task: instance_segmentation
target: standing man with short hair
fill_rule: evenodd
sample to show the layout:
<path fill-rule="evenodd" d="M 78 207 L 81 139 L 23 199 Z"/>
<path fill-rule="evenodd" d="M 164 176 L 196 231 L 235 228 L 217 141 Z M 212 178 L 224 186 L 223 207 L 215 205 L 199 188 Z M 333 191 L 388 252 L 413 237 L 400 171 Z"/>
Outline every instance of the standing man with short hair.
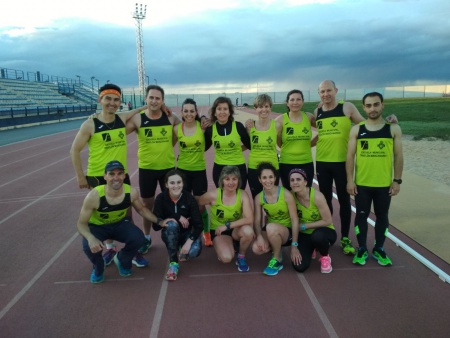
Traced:
<path fill-rule="evenodd" d="M 119 161 L 124 164 L 125 176 L 125 183 L 130 185 L 130 178 L 127 172 L 127 150 L 126 125 L 127 121 L 142 110 L 141 108 L 126 112 L 116 113 L 121 104 L 121 88 L 114 84 L 106 84 L 99 89 L 99 96 L 98 101 L 102 107 L 101 112 L 83 122 L 72 144 L 70 154 L 72 162 L 77 178 L 79 188 L 86 188 L 90 189 L 100 185 L 106 184 L 104 177 L 104 170 L 106 163 L 114 159 Z M 110 264 L 117 252 L 112 241 L 107 241 L 104 257 L 106 265 Z M 82 165 L 81 152 L 88 144 L 89 154 L 86 177 Z M 139 267 L 148 266 L 148 262 L 142 257 L 138 255 L 132 262 Z M 128 214 L 131 218 L 131 209 Z"/>
<path fill-rule="evenodd" d="M 370 92 L 363 97 L 363 108 L 368 117 L 366 121 L 352 127 L 349 138 L 346 169 L 347 173 L 347 189 L 348 193 L 355 196 L 356 210 L 355 226 L 359 247 L 353 259 L 354 264 L 364 265 L 368 256 L 367 243 L 367 219 L 370 214 L 372 201 L 376 218 L 375 229 L 375 244 L 371 255 L 383 266 L 393 265 L 391 261 L 385 252 L 383 247 L 388 229 L 389 223 L 388 214 L 391 198 L 399 193 L 403 168 L 402 135 L 400 127 L 396 124 L 386 123 L 382 116 L 382 111 L 384 107 L 383 96 L 377 92 Z"/>
<path fill-rule="evenodd" d="M 125 166 L 120 162 L 115 160 L 107 163 L 104 169 L 104 179 L 107 185 L 98 185 L 89 192 L 84 201 L 77 224 L 78 231 L 83 237 L 83 250 L 94 266 L 89 280 L 95 284 L 103 282 L 105 263 L 101 253 L 104 247 L 103 240 L 112 239 L 125 243 L 124 247 L 113 258 L 121 276 L 126 277 L 132 275 L 132 260 L 145 240 L 142 231 L 132 223 L 131 219 L 126 214 L 131 204 L 139 214 L 146 219 L 153 222 L 164 223 L 164 221 L 159 219 L 143 205 L 139 198 L 137 190 L 124 182 L 125 176 Z"/>
<path fill-rule="evenodd" d="M 318 134 L 318 140 L 316 146 L 316 171 L 320 190 L 324 195 L 331 212 L 333 214 L 333 181 L 334 181 L 340 208 L 341 239 L 340 243 L 344 254 L 354 254 L 355 250 L 352 245 L 349 236 L 351 217 L 351 208 L 350 197 L 346 190 L 347 180 L 345 165 L 346 161 L 348 140 L 352 122 L 357 124 L 365 120 L 356 108 L 351 102 L 337 101 L 336 96 L 338 89 L 332 80 L 325 80 L 319 85 L 318 92 L 323 105 L 317 108 L 314 113 L 316 126 Z"/>
<path fill-rule="evenodd" d="M 138 142 L 138 152 L 139 184 L 141 197 L 145 206 L 152 211 L 154 203 L 156 190 L 158 182 L 162 192 L 165 189 L 164 178 L 167 172 L 175 167 L 175 159 L 173 146 L 177 142 L 173 135 L 173 126 L 177 125 L 181 121 L 175 114 L 166 114 L 162 109 L 164 105 L 164 90 L 160 86 L 154 85 L 149 85 L 146 89 L 146 95 L 147 109 L 143 110 L 140 114 L 134 116 L 127 122 L 127 132 L 136 131 Z M 143 220 L 144 234 L 146 238 L 144 245 L 140 248 L 139 253 L 146 254 L 151 246 L 151 222 L 146 219 Z"/>

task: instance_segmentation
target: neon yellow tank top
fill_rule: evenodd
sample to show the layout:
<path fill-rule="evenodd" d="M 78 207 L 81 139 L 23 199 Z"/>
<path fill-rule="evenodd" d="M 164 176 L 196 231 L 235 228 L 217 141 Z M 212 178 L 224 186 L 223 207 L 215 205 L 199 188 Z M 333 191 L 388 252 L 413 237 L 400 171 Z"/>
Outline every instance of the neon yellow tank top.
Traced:
<path fill-rule="evenodd" d="M 103 176 L 104 174 L 105 166 L 109 161 L 116 160 L 120 161 L 124 166 L 126 174 L 127 172 L 127 142 L 125 125 L 121 119 L 116 115 L 112 129 L 106 124 L 95 118 L 93 120 L 95 129 L 94 133 L 88 142 L 89 151 L 89 155 L 87 169 L 87 176 Z"/>
<path fill-rule="evenodd" d="M 365 123 L 361 121 L 357 139 L 356 159 L 355 172 L 355 183 L 360 186 L 377 187 L 390 187 L 393 177 L 393 139 L 390 128 L 390 124 L 386 123 L 384 127 L 377 131 L 370 131 L 365 127 Z"/>
<path fill-rule="evenodd" d="M 323 111 L 321 107 L 318 110 L 316 122 L 317 130 L 319 136 L 316 147 L 316 161 L 327 162 L 345 162 L 346 160 L 348 143 L 351 126 L 351 120 L 343 113 L 343 100 L 333 110 L 327 111 Z"/>
<path fill-rule="evenodd" d="M 118 222 L 124 219 L 127 215 L 127 211 L 131 204 L 130 186 L 127 184 L 123 184 L 125 196 L 122 202 L 116 205 L 111 205 L 107 202 L 105 194 L 105 185 L 101 185 L 94 188 L 98 191 L 100 199 L 100 203 L 98 209 L 94 211 L 89 221 L 89 223 L 101 226 L 102 225 L 114 223 Z"/>
<path fill-rule="evenodd" d="M 277 169 L 279 168 L 277 150 L 277 136 L 276 123 L 273 119 L 270 124 L 270 128 L 265 131 L 259 131 L 253 126 L 250 131 L 250 135 L 251 149 L 249 156 L 248 164 L 248 168 L 256 169 L 259 163 L 264 162 L 270 162 Z"/>
<path fill-rule="evenodd" d="M 242 212 L 241 189 L 237 189 L 237 195 L 235 204 L 229 206 L 223 204 L 222 200 L 222 196 L 223 192 L 221 188 L 217 189 L 218 196 L 215 205 L 211 205 L 210 209 L 211 213 L 211 230 L 215 230 L 220 226 L 225 224 L 227 221 L 231 222 L 240 219 L 242 216 Z"/>
<path fill-rule="evenodd" d="M 264 196 L 264 189 L 260 194 L 260 203 L 262 207 L 265 211 L 268 216 L 268 220 L 267 223 L 277 223 L 282 225 L 288 228 L 292 228 L 291 220 L 288 207 L 286 203 L 284 195 L 285 190 L 283 186 L 279 186 L 277 202 L 271 204 L 266 202 Z"/>
<path fill-rule="evenodd" d="M 310 223 L 315 222 L 321 220 L 321 215 L 319 210 L 314 201 L 315 193 L 315 189 L 310 187 L 310 207 L 305 207 L 299 202 L 295 193 L 293 193 L 295 200 L 297 208 L 298 215 L 300 223 Z M 311 234 L 316 229 L 306 229 L 305 231 L 301 231 L 302 233 Z M 333 224 L 326 226 L 331 229 L 335 229 L 334 228 Z"/>
<path fill-rule="evenodd" d="M 214 163 L 221 165 L 236 165 L 245 164 L 245 159 L 242 151 L 240 135 L 239 135 L 235 121 L 232 121 L 232 130 L 230 134 L 225 136 L 220 136 L 217 131 L 216 124 L 213 125 L 212 130 L 212 140 L 215 152 Z"/>
<path fill-rule="evenodd" d="M 167 116 L 163 112 L 159 119 L 154 120 L 148 118 L 144 111 L 141 112 L 141 124 L 137 134 L 138 142 L 138 164 L 139 168 L 144 169 L 160 170 L 173 168 L 175 164 L 174 152 L 172 143 L 173 127 Z"/>
<path fill-rule="evenodd" d="M 197 171 L 206 169 L 206 163 L 204 154 L 205 148 L 205 140 L 203 132 L 201 128 L 200 122 L 196 121 L 196 131 L 193 135 L 189 136 L 185 136 L 183 132 L 182 123 L 178 124 L 178 143 L 179 147 L 178 168 L 185 170 Z"/>
<path fill-rule="evenodd" d="M 288 113 L 283 114 L 282 144 L 280 155 L 280 163 L 287 164 L 303 164 L 312 162 L 311 141 L 312 134 L 309 120 L 305 112 L 302 111 L 302 121 L 299 123 L 292 123 Z"/>

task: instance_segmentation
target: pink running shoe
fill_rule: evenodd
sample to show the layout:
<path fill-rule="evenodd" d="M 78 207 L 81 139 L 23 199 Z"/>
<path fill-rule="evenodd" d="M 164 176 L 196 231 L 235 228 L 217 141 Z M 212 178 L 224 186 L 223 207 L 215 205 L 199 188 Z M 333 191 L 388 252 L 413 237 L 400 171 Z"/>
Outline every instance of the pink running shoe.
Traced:
<path fill-rule="evenodd" d="M 321 273 L 328 273 L 332 272 L 331 259 L 329 255 L 325 256 L 323 256 L 319 258 L 319 260 L 321 263 Z"/>

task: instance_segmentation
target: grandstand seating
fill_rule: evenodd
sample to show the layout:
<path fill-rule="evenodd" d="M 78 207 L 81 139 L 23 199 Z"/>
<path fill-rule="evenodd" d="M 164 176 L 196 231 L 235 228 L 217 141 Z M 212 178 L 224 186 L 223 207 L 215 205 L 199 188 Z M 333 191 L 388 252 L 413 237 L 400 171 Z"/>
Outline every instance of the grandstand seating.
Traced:
<path fill-rule="evenodd" d="M 56 106 L 64 106 L 68 105 L 72 106 L 96 103 L 97 95 L 90 90 L 85 89 L 82 85 L 76 84 L 70 93 L 61 91 L 58 83 L 46 82 L 36 82 L 14 79 L 8 79 L 0 78 L 0 110 L 14 108 Z"/>

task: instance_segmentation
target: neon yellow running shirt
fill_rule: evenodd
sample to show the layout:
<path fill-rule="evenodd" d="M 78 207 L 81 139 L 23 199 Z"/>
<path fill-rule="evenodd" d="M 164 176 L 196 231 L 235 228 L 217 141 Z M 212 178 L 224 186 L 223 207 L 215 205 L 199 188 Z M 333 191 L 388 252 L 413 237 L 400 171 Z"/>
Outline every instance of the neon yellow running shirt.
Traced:
<path fill-rule="evenodd" d="M 124 166 L 126 174 L 127 172 L 127 142 L 125 125 L 117 114 L 113 123 L 105 124 L 95 117 L 93 120 L 95 129 L 94 133 L 88 142 L 89 154 L 87 169 L 87 176 L 103 176 L 106 164 L 113 160 L 120 161 Z"/>
<path fill-rule="evenodd" d="M 256 169 L 259 163 L 264 162 L 270 162 L 277 170 L 279 167 L 277 151 L 277 136 L 276 123 L 273 119 L 270 124 L 270 128 L 265 131 L 259 131 L 253 126 L 250 131 L 250 135 L 251 149 L 249 156 L 248 163 L 248 168 Z"/>
<path fill-rule="evenodd" d="M 138 164 L 139 168 L 143 169 L 160 170 L 172 168 L 175 166 L 174 152 L 172 143 L 173 141 L 173 127 L 166 114 L 162 113 L 160 118 L 156 119 L 149 119 L 145 113 L 145 111 L 140 112 L 141 120 L 141 124 L 137 133 L 138 143 Z"/>
<path fill-rule="evenodd" d="M 212 142 L 214 147 L 215 153 L 214 163 L 221 165 L 236 165 L 245 164 L 245 159 L 242 151 L 241 142 L 240 136 L 237 130 L 236 122 L 234 120 L 232 123 L 232 129 L 230 134 L 225 136 L 221 136 L 217 131 L 216 123 L 213 124 L 212 129 Z"/>
<path fill-rule="evenodd" d="M 217 191 L 218 196 L 215 204 L 210 206 L 211 218 L 211 230 L 215 230 L 220 226 L 225 224 L 227 221 L 231 222 L 240 219 L 242 216 L 242 212 L 241 189 L 237 190 L 236 202 L 232 205 L 224 205 L 222 201 L 222 196 L 223 192 L 221 188 L 218 188 Z"/>
<path fill-rule="evenodd" d="M 313 161 L 311 149 L 311 139 L 312 135 L 310 122 L 306 113 L 302 111 L 302 121 L 298 123 L 291 122 L 288 113 L 283 114 L 282 144 L 280 156 L 280 163 L 287 164 L 302 164 L 309 163 Z"/>
<path fill-rule="evenodd" d="M 262 207 L 268 216 L 268 220 L 267 223 L 277 223 L 282 225 L 288 228 L 292 228 L 291 220 L 288 207 L 285 200 L 284 194 L 285 188 L 279 185 L 278 196 L 278 200 L 274 203 L 266 203 L 264 195 L 264 189 L 260 194 L 260 203 Z"/>
<path fill-rule="evenodd" d="M 310 223 L 315 222 L 321 220 L 321 215 L 319 210 L 314 201 L 315 193 L 315 189 L 310 187 L 310 207 L 305 207 L 299 202 L 295 193 L 293 193 L 297 209 L 299 220 L 302 223 Z M 310 234 L 316 229 L 306 229 L 305 231 L 300 231 L 303 233 Z M 333 224 L 326 226 L 331 229 L 335 229 L 334 228 Z"/>
<path fill-rule="evenodd" d="M 178 124 L 178 141 L 179 151 L 178 164 L 178 168 L 185 170 L 195 171 L 206 170 L 206 163 L 204 154 L 205 150 L 205 139 L 204 134 L 201 128 L 200 122 L 196 121 L 196 131 L 193 135 L 189 136 L 185 136 L 183 132 L 183 127 L 182 123 Z"/>
<path fill-rule="evenodd" d="M 131 204 L 130 186 L 127 184 L 123 184 L 125 195 L 124 199 L 120 204 L 116 205 L 111 205 L 107 202 L 105 194 L 105 185 L 101 185 L 94 188 L 98 191 L 100 199 L 100 203 L 98 209 L 94 211 L 89 221 L 89 223 L 101 226 L 102 225 L 114 223 L 119 222 L 127 216 L 127 211 Z"/>

